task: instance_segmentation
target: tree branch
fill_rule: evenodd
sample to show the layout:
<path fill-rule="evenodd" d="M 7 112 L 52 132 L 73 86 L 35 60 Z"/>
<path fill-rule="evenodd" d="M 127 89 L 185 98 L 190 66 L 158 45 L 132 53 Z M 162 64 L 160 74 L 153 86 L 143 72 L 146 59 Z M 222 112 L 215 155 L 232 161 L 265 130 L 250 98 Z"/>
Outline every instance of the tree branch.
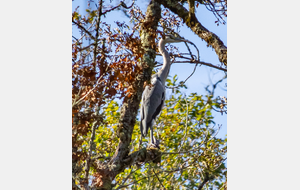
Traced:
<path fill-rule="evenodd" d="M 227 48 L 217 35 L 211 32 L 202 25 L 198 20 L 193 13 L 190 12 L 186 9 L 180 3 L 172 1 L 173 0 L 155 0 L 160 3 L 165 7 L 169 9 L 178 16 L 183 19 L 184 23 L 197 35 L 202 39 L 206 41 L 208 45 L 212 47 L 215 51 L 219 58 L 220 62 L 227 66 Z"/>
<path fill-rule="evenodd" d="M 163 188 L 165 190 L 166 189 L 164 185 L 162 183 L 155 171 L 154 169 L 153 171 L 160 184 Z"/>
<path fill-rule="evenodd" d="M 214 177 L 209 175 L 208 173 L 205 173 L 205 175 L 204 179 L 200 185 L 199 184 L 198 190 L 201 190 L 208 181 L 213 179 Z"/>
<path fill-rule="evenodd" d="M 199 185 L 198 190 L 201 190 L 203 187 L 209 180 L 208 178 L 204 178 L 204 181 Z"/>
<path fill-rule="evenodd" d="M 92 132 L 91 137 L 89 143 L 88 155 L 86 160 L 85 171 L 85 175 L 84 177 L 87 184 L 88 184 L 88 180 L 90 167 L 92 152 L 92 150 L 94 146 L 95 132 L 98 121 L 95 121 L 92 125 Z"/>
<path fill-rule="evenodd" d="M 81 29 L 88 34 L 91 39 L 95 40 L 94 36 L 85 28 L 79 23 L 78 23 L 73 20 L 72 19 L 72 23 L 79 27 Z"/>
<path fill-rule="evenodd" d="M 98 16 L 96 24 L 96 32 L 94 46 L 93 61 L 94 70 L 96 71 L 96 62 L 97 52 L 98 42 L 99 32 L 101 17 L 103 13 L 102 12 L 103 0 L 101 0 L 99 1 Z M 104 47 L 103 48 L 104 50 Z"/>
<path fill-rule="evenodd" d="M 191 60 L 190 58 L 182 56 L 177 56 L 180 58 L 187 59 L 187 61 L 176 61 L 173 63 L 195 63 L 193 64 L 197 63 L 200 64 L 214 68 L 219 69 L 217 70 L 221 70 L 227 72 L 227 69 L 225 68 L 221 68 L 223 67 L 216 66 L 210 63 L 204 62 L 203 61 Z M 175 54 L 174 56 L 176 56 Z"/>
<path fill-rule="evenodd" d="M 130 9 L 134 4 L 135 0 L 133 0 L 132 4 L 128 7 L 128 6 L 122 1 L 116 6 L 110 9 L 105 11 L 103 14 L 104 15 L 107 13 L 112 11 L 120 7 L 121 6 L 126 9 Z"/>

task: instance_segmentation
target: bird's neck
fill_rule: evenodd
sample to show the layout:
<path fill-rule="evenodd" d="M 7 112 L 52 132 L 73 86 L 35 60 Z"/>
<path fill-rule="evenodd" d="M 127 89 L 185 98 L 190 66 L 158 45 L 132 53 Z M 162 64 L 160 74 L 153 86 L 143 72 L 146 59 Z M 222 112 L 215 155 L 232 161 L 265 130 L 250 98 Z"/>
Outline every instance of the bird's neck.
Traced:
<path fill-rule="evenodd" d="M 164 84 L 168 76 L 170 68 L 170 64 L 171 65 L 169 53 L 165 50 L 165 43 L 162 43 L 162 41 L 160 41 L 159 46 L 159 50 L 163 57 L 163 65 L 159 72 L 158 71 L 158 76 L 161 80 L 163 84 Z"/>

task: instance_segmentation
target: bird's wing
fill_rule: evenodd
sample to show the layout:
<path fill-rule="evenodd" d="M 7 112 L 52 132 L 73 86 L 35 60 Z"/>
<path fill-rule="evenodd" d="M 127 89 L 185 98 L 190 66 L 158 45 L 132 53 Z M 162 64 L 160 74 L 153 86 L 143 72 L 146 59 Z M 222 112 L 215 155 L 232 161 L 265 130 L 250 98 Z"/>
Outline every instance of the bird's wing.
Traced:
<path fill-rule="evenodd" d="M 145 116 L 144 112 L 145 104 L 144 106 L 145 91 L 144 92 L 142 96 L 141 106 L 140 111 L 140 130 L 143 137 L 145 137 L 147 135 L 146 131 Z M 147 85 L 146 89 L 148 87 Z"/>
<path fill-rule="evenodd" d="M 151 89 L 148 87 L 146 87 L 145 92 L 146 90 L 145 96 L 143 100 L 144 110 L 144 119 L 146 122 L 147 128 L 150 127 L 152 120 L 156 118 L 156 117 L 160 112 L 162 108 L 164 102 L 165 94 L 165 90 L 163 85 L 160 80 L 156 80 Z"/>

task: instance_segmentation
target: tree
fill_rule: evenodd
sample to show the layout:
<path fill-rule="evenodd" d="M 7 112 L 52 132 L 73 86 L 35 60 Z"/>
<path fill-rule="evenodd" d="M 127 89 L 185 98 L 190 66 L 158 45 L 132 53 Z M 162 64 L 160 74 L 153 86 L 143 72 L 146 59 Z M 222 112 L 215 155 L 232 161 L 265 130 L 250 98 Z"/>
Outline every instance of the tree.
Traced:
<path fill-rule="evenodd" d="M 156 0 L 150 1 L 146 12 L 142 11 L 136 3 L 127 4 L 122 1 L 117 3 L 99 0 L 94 8 L 92 0 L 87 2 L 89 7 L 83 15 L 76 8 L 72 15 L 72 23 L 80 30 L 80 35 L 73 35 L 72 52 L 72 189 L 79 189 L 178 189 L 186 187 L 188 189 L 201 189 L 205 186 L 212 188 L 226 189 L 226 168 L 224 162 L 227 149 L 226 140 L 215 137 L 218 128 L 213 120 L 212 111 L 217 111 L 222 114 L 226 112 L 227 99 L 223 97 L 215 97 L 214 92 L 218 83 L 207 88 L 207 94 L 203 95 L 193 94 L 186 96 L 179 90 L 186 87 L 184 81 L 178 82 L 177 77 L 169 78 L 166 85 L 172 89 L 173 93 L 166 101 L 160 116 L 156 121 L 156 125 L 159 137 L 162 141 L 160 149 L 154 148 L 139 147 L 139 121 L 137 117 L 140 101 L 144 87 L 150 83 L 150 78 L 156 65 L 157 41 L 167 33 L 177 35 L 175 29 L 185 25 L 206 42 L 208 46 L 214 49 L 222 65 L 203 62 L 199 60 L 190 51 L 190 57 L 180 54 L 175 46 L 169 46 L 169 51 L 172 52 L 174 63 L 176 57 L 195 65 L 201 64 L 223 71 L 226 79 L 227 65 L 227 48 L 218 36 L 208 30 L 200 23 L 195 15 L 195 11 L 198 6 L 207 6 L 216 17 L 216 24 L 222 23 L 227 11 L 227 1 L 199 1 L 195 0 L 181 1 Z M 122 11 L 131 22 L 119 21 L 115 22 L 118 28 L 112 29 L 110 24 L 101 20 L 111 11 Z M 187 4 L 189 9 L 184 8 Z"/>

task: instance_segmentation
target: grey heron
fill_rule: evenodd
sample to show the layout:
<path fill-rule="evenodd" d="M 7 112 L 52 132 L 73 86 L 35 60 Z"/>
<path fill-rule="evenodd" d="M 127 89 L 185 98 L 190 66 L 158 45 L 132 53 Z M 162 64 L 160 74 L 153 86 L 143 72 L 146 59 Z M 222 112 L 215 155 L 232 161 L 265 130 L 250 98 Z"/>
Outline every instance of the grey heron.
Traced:
<path fill-rule="evenodd" d="M 148 133 L 150 127 L 150 147 L 152 143 L 155 147 L 159 147 L 158 143 L 153 135 L 153 127 L 154 121 L 160 112 L 163 106 L 165 98 L 165 82 L 169 73 L 170 68 L 171 64 L 169 53 L 166 51 L 165 47 L 166 43 L 191 42 L 187 40 L 169 35 L 166 35 L 164 39 L 160 39 L 158 46 L 159 50 L 163 58 L 163 65 L 161 69 L 155 74 L 151 78 L 151 86 L 146 86 L 143 93 L 142 98 L 140 111 L 140 115 L 141 123 L 140 121 L 141 141 L 142 137 L 146 137 Z"/>

